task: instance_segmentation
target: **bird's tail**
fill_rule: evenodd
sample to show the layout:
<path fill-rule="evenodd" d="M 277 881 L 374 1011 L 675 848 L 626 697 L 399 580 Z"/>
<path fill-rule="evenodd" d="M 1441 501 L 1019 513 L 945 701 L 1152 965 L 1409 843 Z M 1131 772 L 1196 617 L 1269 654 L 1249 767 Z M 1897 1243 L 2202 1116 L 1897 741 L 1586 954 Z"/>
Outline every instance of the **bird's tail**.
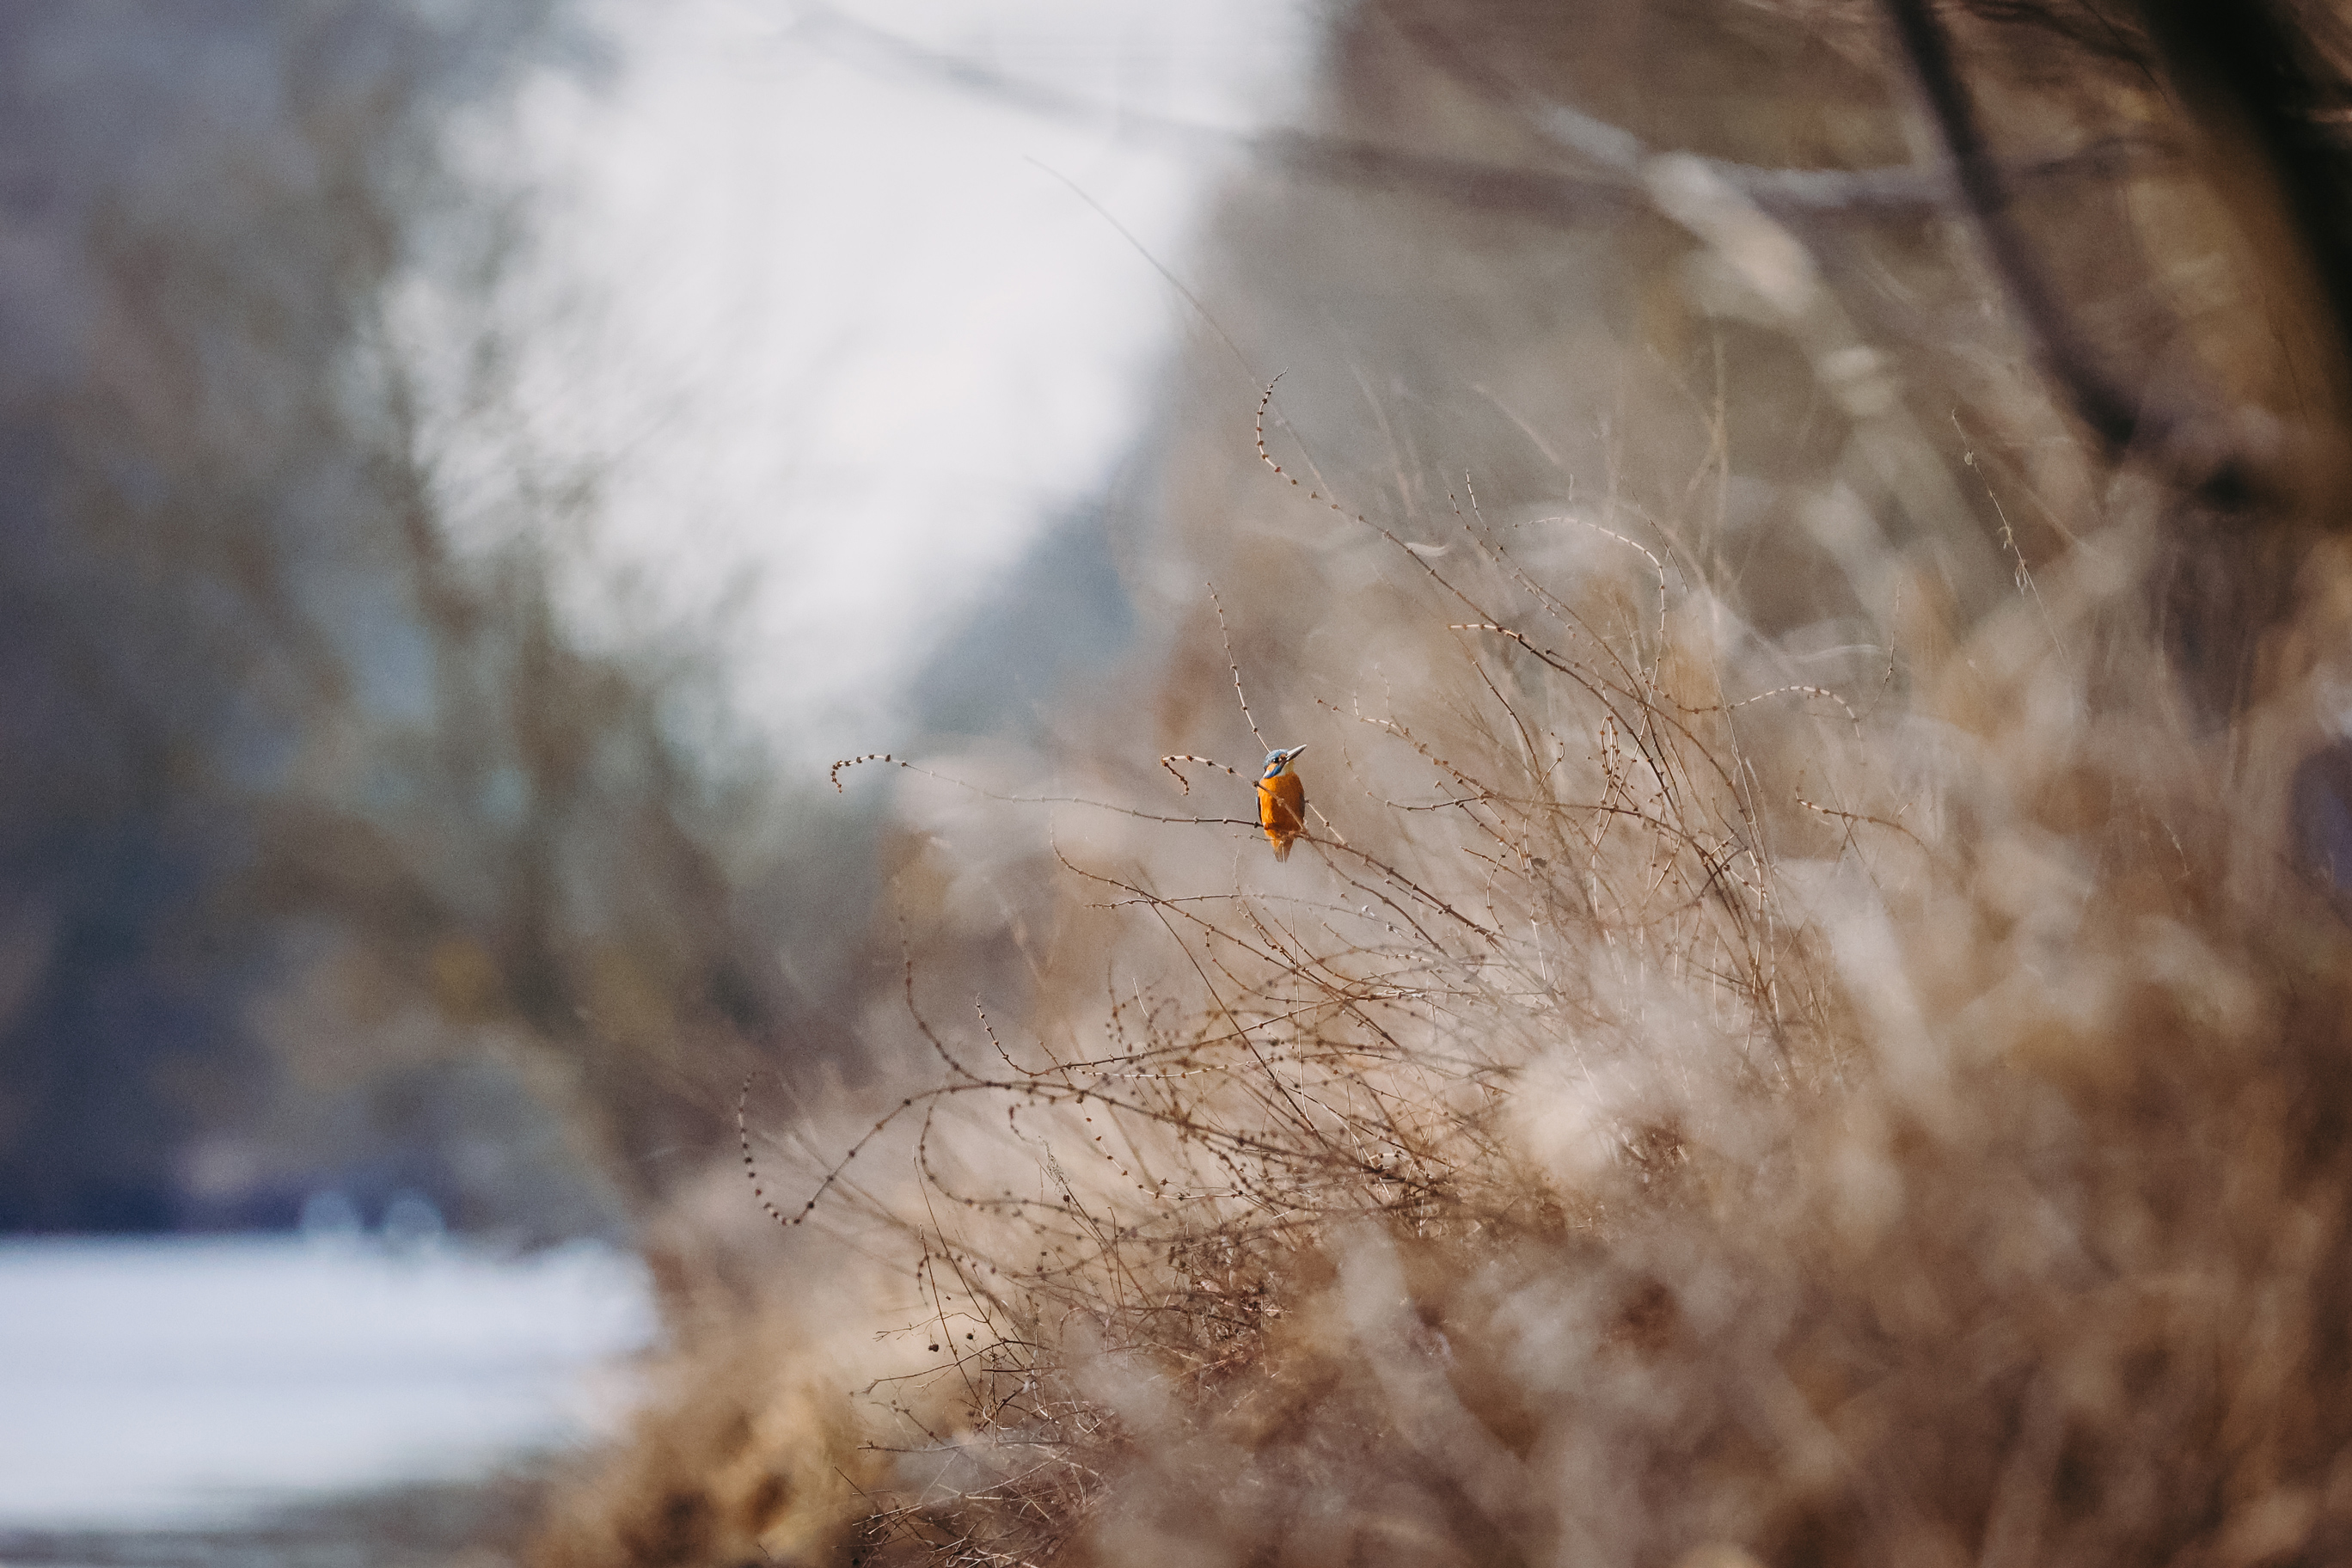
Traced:
<path fill-rule="evenodd" d="M 1286 838 L 1274 846 L 1274 858 L 1278 862 L 1286 861 L 1290 855 L 1293 842 Z"/>

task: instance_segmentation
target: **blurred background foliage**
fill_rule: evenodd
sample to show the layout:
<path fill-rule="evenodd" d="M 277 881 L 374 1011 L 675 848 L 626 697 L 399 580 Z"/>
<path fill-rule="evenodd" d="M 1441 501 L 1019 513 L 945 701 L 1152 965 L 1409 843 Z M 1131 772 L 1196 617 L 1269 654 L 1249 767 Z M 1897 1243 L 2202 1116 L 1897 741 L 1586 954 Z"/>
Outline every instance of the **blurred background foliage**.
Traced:
<path fill-rule="evenodd" d="M 724 729 L 692 638 L 665 631 L 585 647 L 556 607 L 551 563 L 593 498 L 593 473 L 509 476 L 534 515 L 494 538 L 457 538 L 438 499 L 428 384 L 462 384 L 461 424 L 499 418 L 505 348 L 486 319 L 429 344 L 395 326 L 395 291 L 429 279 L 453 298 L 484 300 L 522 242 L 521 195 L 452 167 L 448 127 L 496 103 L 527 67 L 598 70 L 594 41 L 557 0 L 486 6 L 230 0 L 141 7 L 29 0 L 0 9 L 0 1231 L 119 1231 L 288 1226 L 310 1194 L 343 1191 L 371 1223 L 396 1193 L 422 1194 L 457 1226 L 526 1238 L 611 1230 L 718 1135 L 733 1079 L 823 1016 L 864 894 L 856 814 L 835 812 L 822 837 L 793 830 L 797 804 Z"/>

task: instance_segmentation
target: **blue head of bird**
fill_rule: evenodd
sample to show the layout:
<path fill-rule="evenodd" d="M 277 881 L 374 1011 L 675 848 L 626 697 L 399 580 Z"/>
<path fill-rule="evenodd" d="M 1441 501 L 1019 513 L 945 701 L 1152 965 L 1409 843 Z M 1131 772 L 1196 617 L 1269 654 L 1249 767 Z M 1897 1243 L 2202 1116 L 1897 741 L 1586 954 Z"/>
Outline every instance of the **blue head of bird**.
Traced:
<path fill-rule="evenodd" d="M 1281 775 L 1287 771 L 1292 762 L 1307 748 L 1302 744 L 1292 748 L 1272 750 L 1266 754 L 1261 779 L 1271 779 Z"/>

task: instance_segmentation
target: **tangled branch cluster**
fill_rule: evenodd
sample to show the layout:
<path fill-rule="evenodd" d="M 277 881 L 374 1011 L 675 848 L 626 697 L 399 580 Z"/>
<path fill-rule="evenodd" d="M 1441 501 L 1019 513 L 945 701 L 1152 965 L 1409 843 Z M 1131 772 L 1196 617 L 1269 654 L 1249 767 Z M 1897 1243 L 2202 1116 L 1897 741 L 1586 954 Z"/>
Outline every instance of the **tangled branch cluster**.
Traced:
<path fill-rule="evenodd" d="M 1567 519 L 1539 528 L 1597 540 L 1655 586 L 1589 558 L 1574 593 L 1544 587 L 1475 511 L 1460 521 L 1477 587 L 1422 563 L 1428 588 L 1480 616 L 1459 643 L 1460 699 L 1416 717 L 1325 705 L 1358 732 L 1343 749 L 1359 844 L 1311 834 L 1322 870 L 1305 891 L 1168 892 L 1142 875 L 1063 856 L 1105 909 L 1156 930 L 1180 981 L 1107 997 L 1093 1048 L 1006 1039 L 983 1012 L 962 1032 L 933 1022 L 907 996 L 941 1075 L 877 1126 L 911 1125 L 919 1199 L 844 1194 L 916 1252 L 927 1366 L 874 1385 L 882 1427 L 866 1454 L 889 1458 L 859 1506 L 867 1550 L 960 1563 L 1042 1562 L 1066 1547 L 1139 1443 L 1138 1417 L 1102 1380 L 1151 1387 L 1155 1408 L 1208 1412 L 1253 1397 L 1339 1238 L 1365 1226 L 1474 1258 L 1524 1240 L 1603 1237 L 1622 1187 L 1665 1178 L 1686 1161 L 1687 1120 L 1717 1094 L 1759 1105 L 1817 1092 L 1836 1076 L 1835 1025 L 1804 924 L 1777 885 L 1776 839 L 1849 839 L 1883 817 L 1806 801 L 1786 759 L 1801 754 L 1823 789 L 1863 724 L 1836 694 L 1795 685 L 1738 700 L 1697 642 L 1709 605 L 1670 608 L 1666 568 L 1654 552 Z M 1672 1108 L 1650 1096 L 1662 1022 L 1650 1006 L 1680 1007 L 1678 1072 L 1710 1088 Z M 1528 1107 L 1569 1101 L 1586 1121 L 1567 1140 L 1527 1126 Z M 1766 700 L 1782 705 L 1773 755 L 1751 750 L 1742 726 Z"/>

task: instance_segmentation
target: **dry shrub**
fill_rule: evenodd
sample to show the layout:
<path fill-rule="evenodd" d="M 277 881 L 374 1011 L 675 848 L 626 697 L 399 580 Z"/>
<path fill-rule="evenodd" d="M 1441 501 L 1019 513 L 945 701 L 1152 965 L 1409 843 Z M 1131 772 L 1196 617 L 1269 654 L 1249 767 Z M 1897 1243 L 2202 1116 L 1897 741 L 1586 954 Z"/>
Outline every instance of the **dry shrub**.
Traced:
<path fill-rule="evenodd" d="M 1287 384 L 1281 460 L 1395 521 L 1377 527 L 1265 480 L 1202 354 L 1164 439 L 1166 523 L 1133 573 L 1181 639 L 1138 654 L 1165 672 L 1153 706 L 1117 686 L 1055 761 L 1095 784 L 1022 791 L 1002 755 L 928 763 L 907 793 L 902 906 L 952 933 L 916 936 L 894 1026 L 920 1058 L 870 1098 L 842 1090 L 785 1121 L 799 1174 L 761 1311 L 821 1320 L 825 1332 L 688 1360 L 820 1383 L 837 1397 L 784 1449 L 697 1450 L 691 1390 L 657 1411 L 625 1462 L 687 1491 L 754 1450 L 814 1478 L 790 1540 L 760 1525 L 672 1558 L 919 1563 L 2285 1563 L 2352 1559 L 2345 925 L 2289 833 L 2344 700 L 2352 566 L 2307 498 L 2223 504 L 2158 452 L 2074 440 L 1973 266 L 1900 226 L 1816 244 L 1717 166 L 1662 153 L 1641 164 L 1650 217 L 1580 251 L 1554 233 L 1277 188 L 1235 203 L 1220 333 L 1279 363 L 1360 337 L 1361 361 Z M 2218 265 L 2213 192 L 2170 170 L 2116 179 L 2101 200 L 2178 199 L 2137 260 L 2073 206 L 2043 239 L 2066 279 L 2152 310 L 2141 277 Z M 1475 26 L 1380 29 L 1439 5 L 1363 7 L 1334 68 L 1343 125 L 1477 133 L 1456 91 L 1413 91 L 1420 37 L 1485 38 Z M 1643 56 L 1569 15 L 1508 8 L 1552 47 L 1496 33 L 1489 63 L 1530 79 L 1486 108 L 1644 94 Z M 1237 744 L 1244 726 L 1261 744 L 1307 742 L 1311 841 L 1277 869 L 1249 818 L 1247 784 L 1177 757 L 1181 795 L 1150 773 L 1152 752 Z M 2238 302 L 2211 318 L 2246 365 L 2207 380 L 2221 432 L 2293 345 Z M 1653 135 L 1700 122 L 1755 56 L 1710 47 Z M 641 1563 L 625 1500 L 572 1561 Z M 1009 820 L 1025 819 L 1074 898 L 1037 899 Z M 1880 99 L 1814 74 L 1873 136 L 1897 129 Z M 1679 8 L 1615 6 L 1629 26 L 1706 30 Z M 1001 972 L 1022 977 L 1020 1003 L 962 1011 Z M 1432 453 L 1496 476 L 1483 507 Z M 1234 613 L 1168 600 L 1213 574 Z"/>
<path fill-rule="evenodd" d="M 1104 921 L 1151 933 L 1158 963 L 1111 974 L 1086 1028 L 1066 995 L 1025 1030 L 938 1018 L 905 986 L 932 1077 L 879 1110 L 844 1105 L 800 1127 L 810 1168 L 778 1300 L 803 1325 L 753 1343 L 688 1334 L 700 1379 L 655 1413 L 587 1526 L 550 1538 L 551 1562 L 2316 1562 L 2352 1550 L 2348 1387 L 2344 931 L 2281 842 L 2288 768 L 2330 683 L 2341 549 L 2308 550 L 2299 616 L 2266 642 L 2268 700 L 2223 730 L 2199 716 L 2159 652 L 2160 497 L 2124 481 L 2105 525 L 1970 629 L 1916 607 L 1874 680 L 1838 694 L 1802 682 L 1675 552 L 1670 523 L 1634 512 L 1493 522 L 1465 503 L 1442 545 L 1381 542 L 1409 568 L 1373 659 L 1418 661 L 1411 687 L 1325 702 L 1344 744 L 1309 752 L 1311 849 L 1276 882 L 1256 864 L 1150 857 L 1168 839 L 1254 839 L 1251 820 L 1086 801 L 1061 808 L 1055 842 Z M 1181 759 L 1188 805 L 1246 794 Z"/>

